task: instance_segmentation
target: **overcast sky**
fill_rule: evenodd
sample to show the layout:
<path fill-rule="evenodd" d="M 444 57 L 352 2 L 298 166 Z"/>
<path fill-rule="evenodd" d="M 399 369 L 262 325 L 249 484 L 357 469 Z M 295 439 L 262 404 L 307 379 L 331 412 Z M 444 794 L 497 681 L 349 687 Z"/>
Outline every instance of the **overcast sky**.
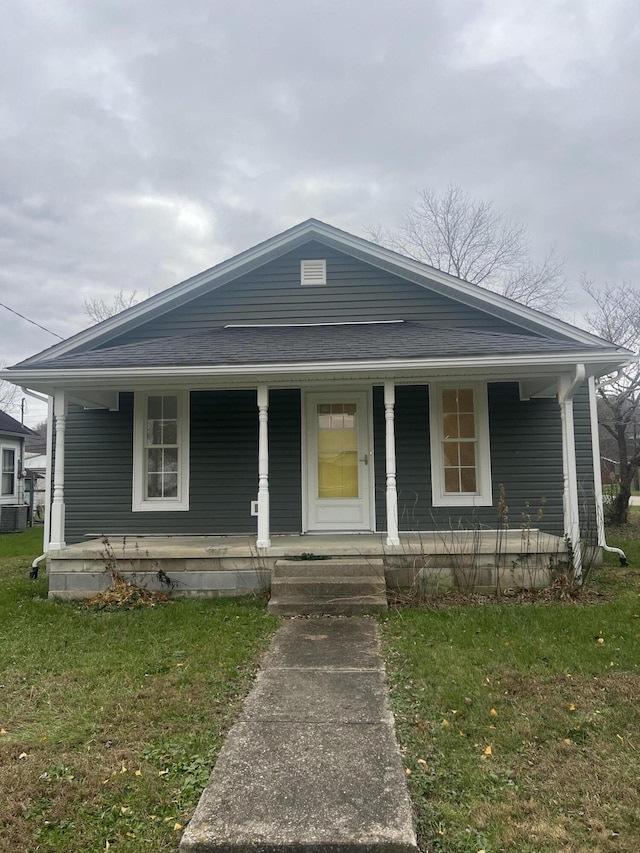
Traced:
<path fill-rule="evenodd" d="M 640 282 L 640 6 L 633 0 L 268 0 L 4 0 L 0 38 L 0 300 L 65 337 L 88 325 L 81 302 L 93 295 L 109 300 L 119 288 L 144 294 L 159 291 L 312 215 L 363 237 L 369 225 L 395 226 L 419 189 L 455 183 L 527 223 L 536 255 L 555 242 L 572 283 L 583 270 L 597 280 Z M 0 357 L 10 364 L 54 343 L 55 339 L 0 308 Z M 583 300 L 576 297 L 572 310 L 578 314 Z"/>

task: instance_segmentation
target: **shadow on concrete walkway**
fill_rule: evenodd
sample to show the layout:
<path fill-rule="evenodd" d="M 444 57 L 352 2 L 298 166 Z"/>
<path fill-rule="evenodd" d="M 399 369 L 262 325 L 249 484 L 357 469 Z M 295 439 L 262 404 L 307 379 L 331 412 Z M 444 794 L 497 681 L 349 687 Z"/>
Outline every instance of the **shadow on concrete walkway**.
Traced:
<path fill-rule="evenodd" d="M 374 619 L 358 618 L 294 619 L 283 623 L 274 638 L 239 720 L 227 736 L 209 783 L 186 830 L 180 846 L 181 853 L 204 853 L 208 851 L 317 851 L 384 851 L 388 853 L 406 853 L 417 850 L 410 802 L 388 702 L 383 661 L 380 656 L 377 624 Z"/>

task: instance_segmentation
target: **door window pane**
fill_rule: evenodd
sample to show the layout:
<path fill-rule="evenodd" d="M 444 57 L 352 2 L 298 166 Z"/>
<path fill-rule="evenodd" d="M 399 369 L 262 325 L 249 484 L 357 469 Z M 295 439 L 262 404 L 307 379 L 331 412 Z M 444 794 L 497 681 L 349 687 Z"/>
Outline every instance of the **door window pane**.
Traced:
<path fill-rule="evenodd" d="M 356 405 L 343 403 L 329 404 L 317 404 L 317 454 L 318 498 L 327 499 L 359 498 L 358 470 L 358 443 Z"/>

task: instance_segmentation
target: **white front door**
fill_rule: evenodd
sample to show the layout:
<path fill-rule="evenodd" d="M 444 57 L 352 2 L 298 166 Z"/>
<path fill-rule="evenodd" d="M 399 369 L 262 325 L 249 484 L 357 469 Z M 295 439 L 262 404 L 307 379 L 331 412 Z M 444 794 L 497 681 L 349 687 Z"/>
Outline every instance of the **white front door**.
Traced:
<path fill-rule="evenodd" d="M 337 392 L 333 393 L 307 393 L 306 398 L 306 471 L 307 495 L 306 530 L 311 531 L 360 531 L 373 529 L 373 509 L 371 499 L 373 492 L 373 456 L 370 436 L 368 396 L 366 392 Z"/>

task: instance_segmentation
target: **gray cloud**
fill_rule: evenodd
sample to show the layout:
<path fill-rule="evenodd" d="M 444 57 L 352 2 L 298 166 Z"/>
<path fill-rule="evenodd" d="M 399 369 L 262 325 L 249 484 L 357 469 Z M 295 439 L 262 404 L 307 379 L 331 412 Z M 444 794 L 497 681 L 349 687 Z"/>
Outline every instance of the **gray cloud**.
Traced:
<path fill-rule="evenodd" d="M 496 203 L 527 223 L 536 251 L 555 242 L 573 280 L 583 269 L 596 278 L 640 280 L 640 180 L 636 163 L 640 133 L 640 25 L 634 0 L 575 0 L 560 4 L 530 0 L 470 2 L 349 0 L 246 2 L 198 0 L 183 5 L 160 0 L 48 0 L 47 4 L 12 0 L 4 6 L 0 53 L 0 299 L 65 336 L 86 325 L 80 304 L 91 294 L 109 298 L 116 290 L 158 291 L 311 215 L 360 234 L 371 224 L 394 225 L 418 188 L 456 183 Z M 0 309 L 0 356 L 14 362 L 55 341 Z"/>

